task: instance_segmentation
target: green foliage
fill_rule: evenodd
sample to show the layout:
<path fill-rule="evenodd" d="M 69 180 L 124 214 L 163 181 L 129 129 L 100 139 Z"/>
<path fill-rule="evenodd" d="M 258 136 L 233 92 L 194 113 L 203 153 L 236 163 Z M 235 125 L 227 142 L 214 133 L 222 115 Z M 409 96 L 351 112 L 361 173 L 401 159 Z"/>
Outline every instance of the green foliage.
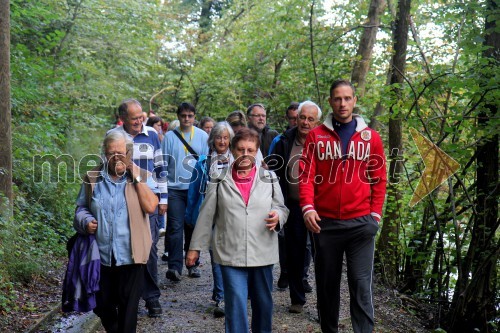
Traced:
<path fill-rule="evenodd" d="M 114 125 L 116 105 L 124 98 L 133 97 L 141 101 L 146 112 L 150 97 L 165 88 L 152 106 L 156 114 L 173 121 L 175 107 L 181 100 L 195 103 L 200 114 L 223 120 L 229 111 L 241 109 L 254 102 L 262 102 L 267 106 L 271 126 L 283 128 L 282 114 L 290 102 L 310 99 L 318 103 L 326 114 L 329 108 L 326 101 L 331 80 L 349 77 L 369 5 L 369 1 L 333 2 L 331 8 L 325 8 L 316 0 L 311 21 L 311 2 L 288 0 L 275 2 L 238 0 L 213 2 L 211 13 L 202 17 L 202 1 L 179 1 L 127 0 L 116 2 L 97 0 L 63 2 L 51 0 L 30 1 L 11 0 L 11 62 L 13 161 L 15 190 L 14 219 L 0 225 L 0 308 L 8 310 L 15 282 L 26 282 L 44 271 L 51 258 L 63 256 L 65 239 L 72 233 L 72 217 L 81 175 L 88 166 L 75 168 L 88 154 L 98 154 L 104 131 Z M 483 57 L 485 2 L 427 1 L 412 3 L 413 21 L 419 31 L 420 45 L 411 40 L 408 48 L 404 84 L 397 87 L 399 94 L 385 84 L 392 54 L 391 27 L 392 18 L 388 10 L 383 12 L 365 95 L 357 104 L 368 121 L 378 102 L 403 120 L 403 152 L 404 172 L 399 178 L 399 199 L 387 201 L 386 212 L 398 212 L 396 247 L 398 255 L 399 284 L 409 286 L 408 291 L 426 298 L 441 301 L 448 300 L 458 278 L 457 264 L 467 255 L 473 231 L 476 165 L 473 158 L 478 144 L 497 135 L 500 121 L 496 115 L 483 127 L 477 126 L 479 116 L 492 116 L 491 104 L 497 107 L 500 96 L 498 65 Z M 409 134 L 411 126 L 422 132 L 462 166 L 450 184 L 445 183 L 412 209 L 407 206 L 425 166 Z M 35 155 L 67 156 L 72 163 L 48 170 L 35 163 Z M 382 125 L 379 131 L 386 142 L 388 138 L 387 124 L 391 115 L 386 112 L 377 118 Z"/>

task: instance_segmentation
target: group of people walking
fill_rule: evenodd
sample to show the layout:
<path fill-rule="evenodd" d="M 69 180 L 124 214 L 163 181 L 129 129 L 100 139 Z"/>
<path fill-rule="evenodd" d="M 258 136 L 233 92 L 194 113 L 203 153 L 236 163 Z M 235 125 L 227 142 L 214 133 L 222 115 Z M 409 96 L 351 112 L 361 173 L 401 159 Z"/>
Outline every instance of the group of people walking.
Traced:
<path fill-rule="evenodd" d="M 340 300 L 340 283 L 343 257 L 346 256 L 353 328 L 355 332 L 372 332 L 374 325 L 372 297 L 372 279 L 374 239 L 382 213 L 386 181 L 385 158 L 380 136 L 366 125 L 362 117 L 353 113 L 356 102 L 355 89 L 349 81 L 339 80 L 332 84 L 328 101 L 332 109 L 321 125 L 322 110 L 315 102 L 292 103 L 285 113 L 290 127 L 282 134 L 268 127 L 266 110 L 263 104 L 251 104 L 245 113 L 237 110 L 228 115 L 225 121 L 217 122 L 210 118 L 200 122 L 200 128 L 194 126 L 196 110 L 191 103 L 181 103 L 177 108 L 178 127 L 166 132 L 153 119 L 147 127 L 140 103 L 134 99 L 125 100 L 117 107 L 122 124 L 106 133 L 102 148 L 102 164 L 87 174 L 78 196 L 74 225 L 79 234 L 95 236 L 100 258 L 100 277 L 94 312 L 100 317 L 106 332 L 135 332 L 140 299 L 144 299 L 149 317 L 159 317 L 162 313 L 158 275 L 158 243 L 166 212 L 165 257 L 168 261 L 167 280 L 181 281 L 185 265 L 188 277 L 200 278 L 199 263 L 200 251 L 209 251 L 212 265 L 214 313 L 216 317 L 225 316 L 226 332 L 271 332 L 273 309 L 273 266 L 280 261 L 282 287 L 286 276 L 291 302 L 289 313 L 301 313 L 310 287 L 307 282 L 307 273 L 312 252 L 314 261 L 319 320 L 323 332 L 337 332 Z M 252 308 L 252 318 L 249 325 L 247 314 L 248 299 Z"/>

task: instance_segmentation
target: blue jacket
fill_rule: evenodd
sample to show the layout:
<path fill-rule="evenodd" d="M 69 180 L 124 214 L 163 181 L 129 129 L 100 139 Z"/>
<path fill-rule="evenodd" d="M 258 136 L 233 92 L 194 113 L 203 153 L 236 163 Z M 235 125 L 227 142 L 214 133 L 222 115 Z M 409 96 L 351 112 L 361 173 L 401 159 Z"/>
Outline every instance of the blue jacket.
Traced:
<path fill-rule="evenodd" d="M 76 239 L 69 255 L 69 259 L 63 285 L 62 302 L 62 312 L 69 312 L 73 311 L 82 312 L 87 312 L 93 310 L 96 306 L 96 293 L 99 289 L 100 269 L 100 255 L 96 240 L 94 235 L 85 235 L 77 234 Z"/>
<path fill-rule="evenodd" d="M 203 202 L 205 195 L 207 183 L 209 180 L 209 164 L 210 158 L 207 157 L 207 155 L 201 155 L 198 160 L 193 171 L 188 191 L 188 195 L 185 216 L 185 221 L 188 225 L 195 226 L 198 217 L 201 204 Z"/>

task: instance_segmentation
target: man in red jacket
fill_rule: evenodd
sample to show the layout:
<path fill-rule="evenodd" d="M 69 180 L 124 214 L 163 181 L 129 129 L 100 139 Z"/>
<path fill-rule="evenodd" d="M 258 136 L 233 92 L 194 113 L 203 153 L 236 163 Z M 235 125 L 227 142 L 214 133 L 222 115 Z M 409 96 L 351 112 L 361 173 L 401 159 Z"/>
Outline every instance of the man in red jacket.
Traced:
<path fill-rule="evenodd" d="M 382 212 L 386 188 L 386 164 L 382 142 L 378 133 L 368 127 L 362 117 L 353 113 L 356 102 L 355 89 L 349 81 L 339 80 L 332 83 L 330 90 L 329 104 L 334 112 L 328 114 L 323 124 L 311 130 L 304 144 L 303 153 L 299 168 L 299 179 L 300 203 L 306 227 L 314 234 L 315 266 L 319 320 L 323 332 L 338 332 L 338 326 L 340 299 L 340 290 L 343 256 L 346 255 L 350 298 L 351 319 L 354 332 L 372 333 L 374 325 L 372 297 L 372 279 L 375 238 Z"/>

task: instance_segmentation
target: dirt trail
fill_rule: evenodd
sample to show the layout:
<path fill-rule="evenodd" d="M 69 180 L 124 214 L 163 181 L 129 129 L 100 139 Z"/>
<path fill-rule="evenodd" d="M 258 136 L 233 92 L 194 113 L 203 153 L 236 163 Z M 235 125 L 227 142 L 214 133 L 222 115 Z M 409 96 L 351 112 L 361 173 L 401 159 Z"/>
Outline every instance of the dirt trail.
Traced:
<path fill-rule="evenodd" d="M 149 318 L 142 300 L 138 319 L 138 332 L 167 332 L 190 333 L 224 332 L 224 318 L 214 319 L 212 312 L 215 304 L 211 299 L 212 282 L 210 261 L 208 253 L 201 253 L 202 264 L 200 268 L 203 277 L 195 279 L 183 275 L 181 282 L 172 282 L 164 277 L 168 266 L 165 262 L 159 261 L 159 276 L 162 295 L 160 299 L 163 309 L 163 315 L 159 318 Z M 317 319 L 315 285 L 312 265 L 309 280 L 314 289 L 312 293 L 306 294 L 307 300 L 303 314 L 288 314 L 288 306 L 290 305 L 288 289 L 280 290 L 275 286 L 279 275 L 279 265 L 274 266 L 274 282 L 275 288 L 273 292 L 274 305 L 273 326 L 273 332 L 321 332 Z M 412 316 L 403 309 L 398 298 L 388 291 L 375 288 L 375 301 L 376 332 L 428 332 L 420 324 L 416 318 Z M 341 322 L 340 333 L 352 332 L 349 315 L 349 297 L 345 278 L 342 285 L 341 314 Z M 162 249 L 163 237 L 158 244 Z"/>

